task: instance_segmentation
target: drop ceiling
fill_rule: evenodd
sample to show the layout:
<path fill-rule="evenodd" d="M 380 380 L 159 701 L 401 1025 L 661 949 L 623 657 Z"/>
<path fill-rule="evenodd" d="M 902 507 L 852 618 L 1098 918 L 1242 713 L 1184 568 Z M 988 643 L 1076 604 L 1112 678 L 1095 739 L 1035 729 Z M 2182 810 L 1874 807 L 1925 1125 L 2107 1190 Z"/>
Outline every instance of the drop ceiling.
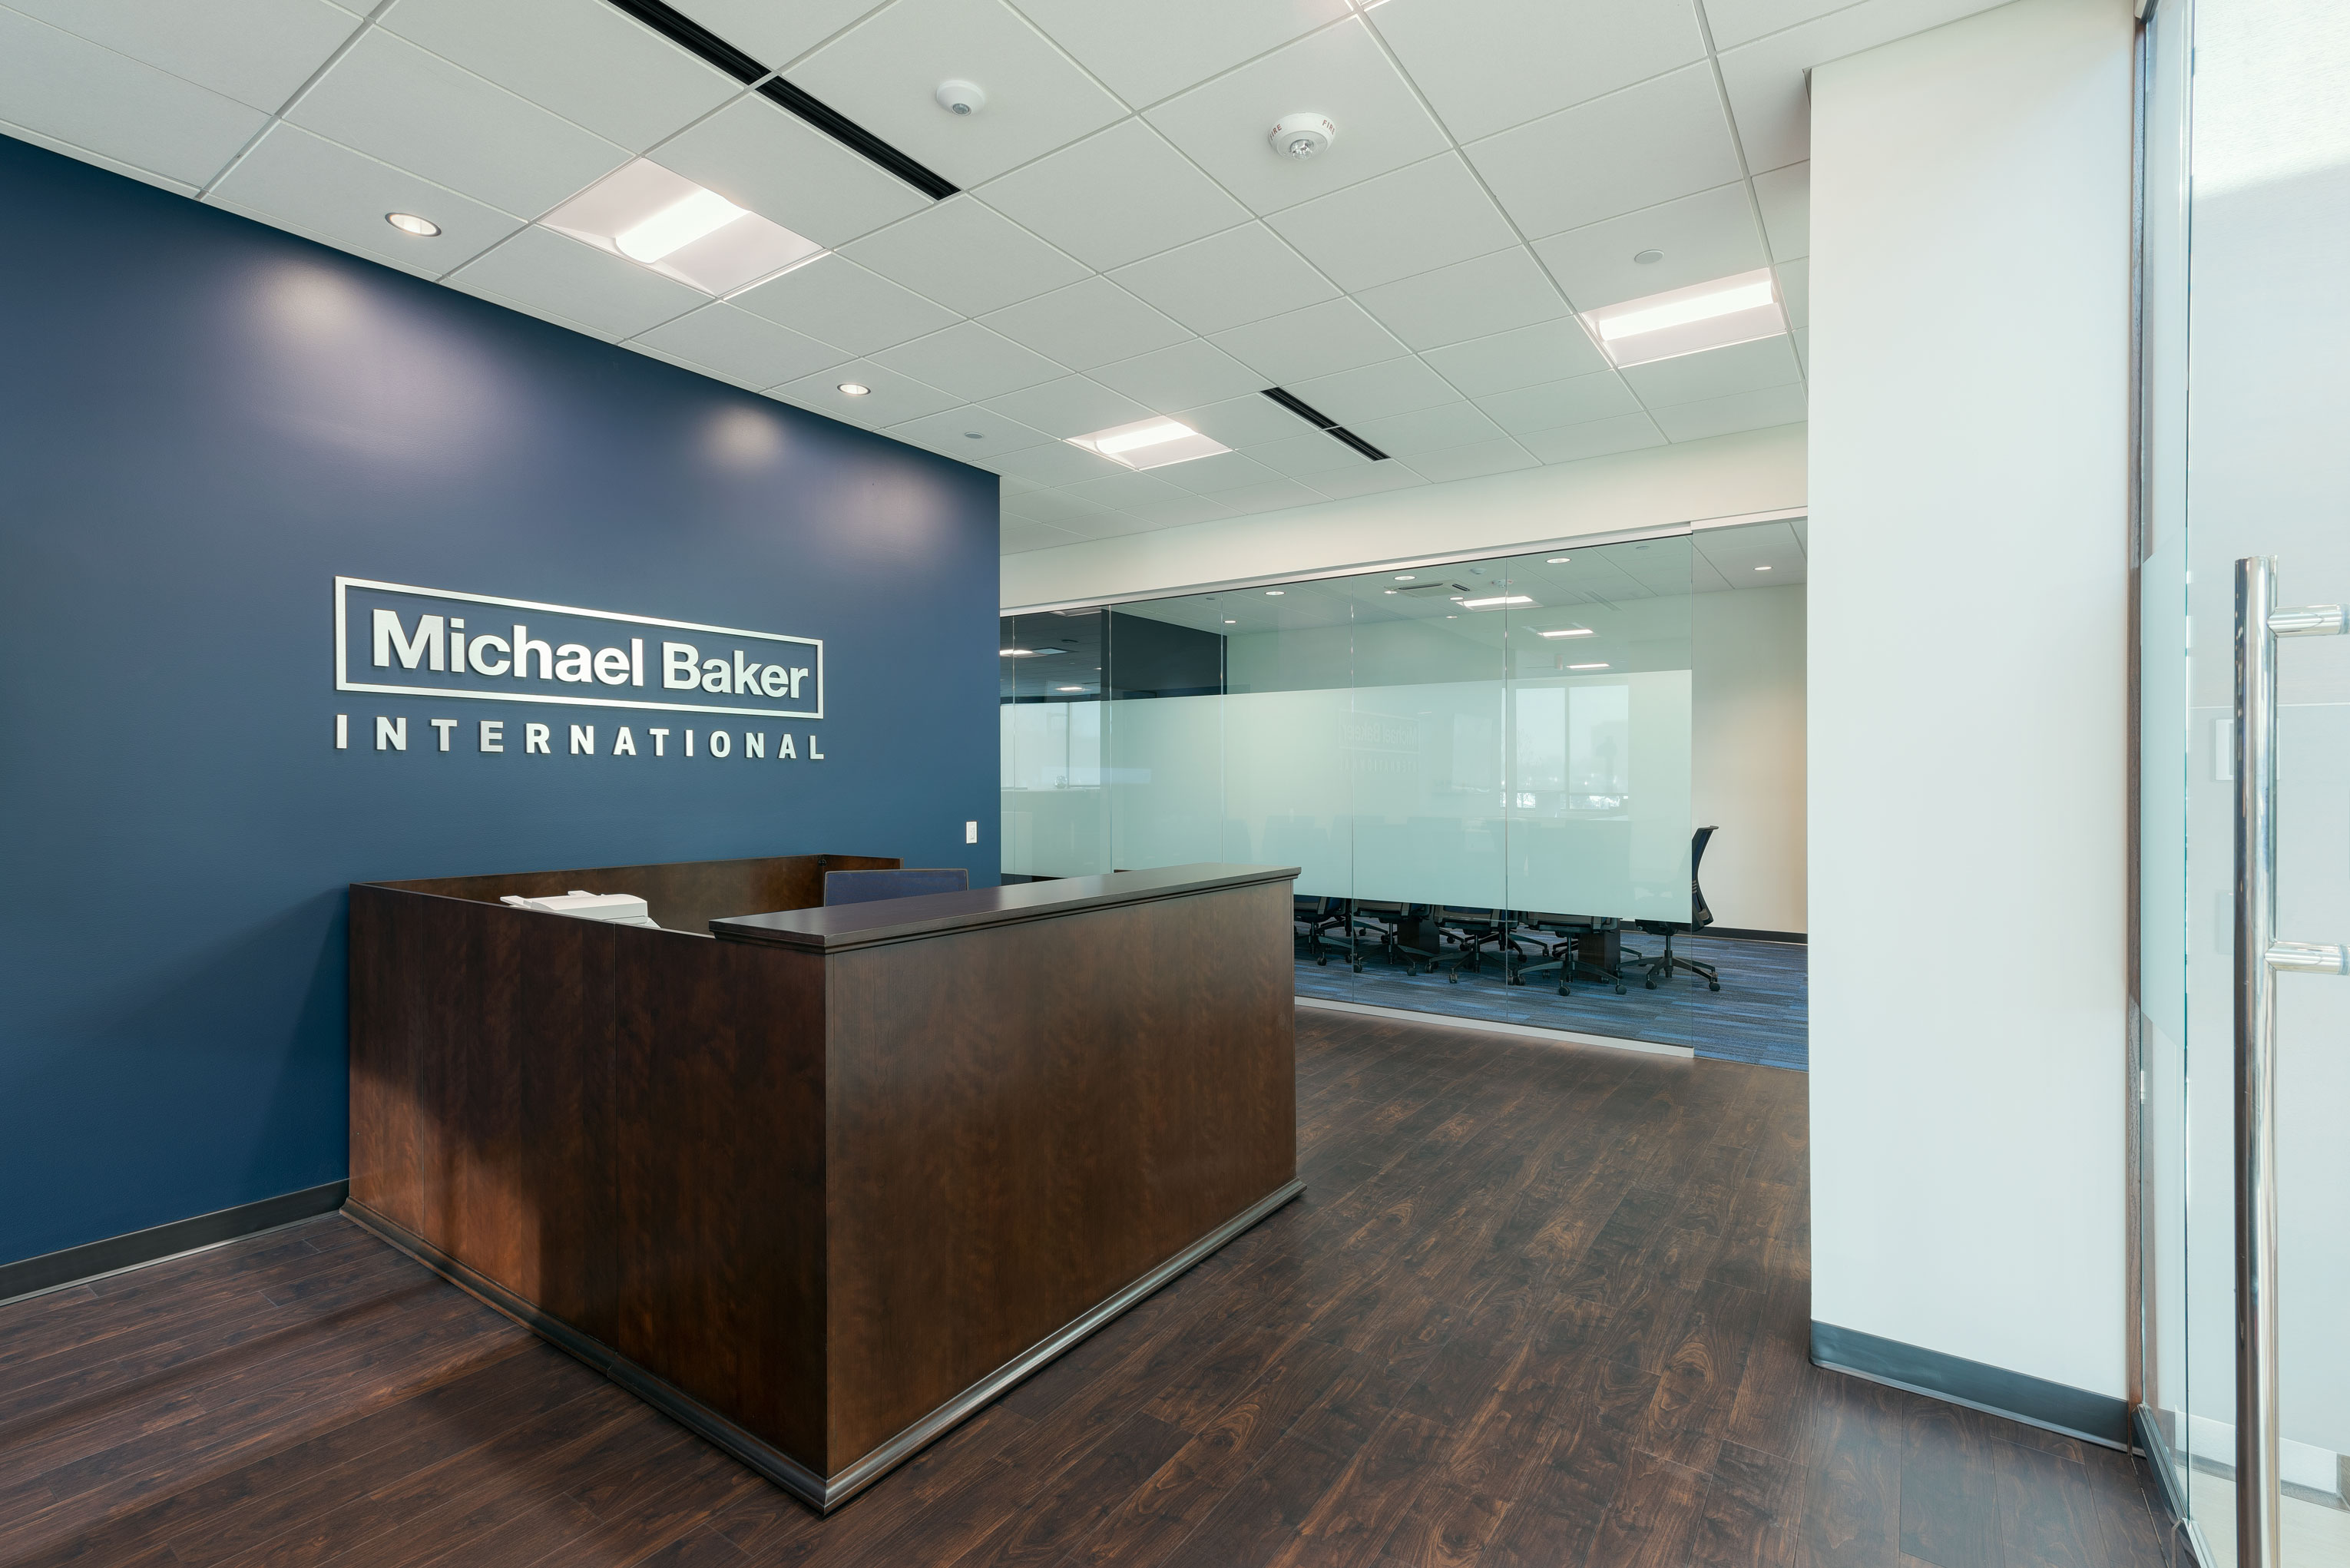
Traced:
<path fill-rule="evenodd" d="M 1007 554 L 1799 421 L 1806 404 L 1807 68 L 1990 6 L 1984 0 L 671 0 L 691 21 L 962 189 L 936 201 L 604 0 L 6 0 L 0 4 L 0 130 L 774 399 L 869 428 L 1002 474 Z M 542 225 L 546 214 L 631 158 L 645 157 L 827 248 L 820 258 L 722 299 Z M 1764 266 L 1773 270 L 1792 332 L 1617 372 L 1596 349 L 1575 313 Z M 1141 473 L 1066 443 L 1066 438 L 1155 415 L 1180 418 L 1233 451 Z M 1274 119 L 1310 109 L 1337 121 L 1336 142 L 1311 161 L 1283 160 L 1265 140 Z M 1278 385 L 1391 455 L 1374 462 L 1259 394 Z M 951 77 L 986 89 L 979 114 L 953 116 L 932 95 Z M 389 211 L 426 215 L 442 233 L 415 239 L 385 223 Z"/>

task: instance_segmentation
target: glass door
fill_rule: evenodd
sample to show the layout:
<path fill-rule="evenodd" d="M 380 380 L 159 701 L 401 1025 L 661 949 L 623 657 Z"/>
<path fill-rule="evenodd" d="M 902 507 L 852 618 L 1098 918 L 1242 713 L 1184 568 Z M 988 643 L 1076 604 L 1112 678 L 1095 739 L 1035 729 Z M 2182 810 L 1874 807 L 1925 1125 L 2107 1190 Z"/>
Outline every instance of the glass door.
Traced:
<path fill-rule="evenodd" d="M 2139 756 L 2137 1006 L 2141 1431 L 2210 1564 L 2350 1565 L 2343 1455 L 2350 1452 L 2350 1239 L 2341 1204 L 2350 1187 L 2350 981 L 2326 977 L 2332 944 L 2350 941 L 2350 643 L 2325 617 L 2261 616 L 2262 595 L 2282 607 L 2350 601 L 2350 295 L 2341 277 L 2350 223 L 2350 9 L 2283 0 L 2159 0 L 2144 33 L 2143 484 L 2137 560 Z M 2272 1047 L 2240 1063 L 2238 1003 L 2259 983 L 2273 992 Z M 2273 726 L 2263 725 L 2263 665 L 2273 671 Z M 2273 844 L 2272 886 L 2258 821 L 2265 808 Z M 2240 890 L 2239 831 L 2251 880 Z"/>

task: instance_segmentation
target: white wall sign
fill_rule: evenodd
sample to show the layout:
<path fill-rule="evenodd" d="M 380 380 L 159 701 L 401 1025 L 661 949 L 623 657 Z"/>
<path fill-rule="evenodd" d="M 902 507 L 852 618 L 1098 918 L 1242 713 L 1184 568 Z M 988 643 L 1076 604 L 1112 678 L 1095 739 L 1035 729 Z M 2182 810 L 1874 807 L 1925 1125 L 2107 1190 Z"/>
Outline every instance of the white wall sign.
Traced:
<path fill-rule="evenodd" d="M 824 718 L 824 645 L 821 639 L 338 576 L 334 579 L 336 691 L 348 692 L 709 713 L 744 718 L 815 719 Z"/>

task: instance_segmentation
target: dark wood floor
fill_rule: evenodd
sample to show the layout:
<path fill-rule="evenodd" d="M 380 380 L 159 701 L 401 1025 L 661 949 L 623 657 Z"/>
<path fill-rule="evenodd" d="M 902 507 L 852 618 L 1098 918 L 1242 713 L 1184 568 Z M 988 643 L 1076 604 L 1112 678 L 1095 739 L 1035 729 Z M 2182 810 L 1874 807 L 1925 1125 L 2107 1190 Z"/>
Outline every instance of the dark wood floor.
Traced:
<path fill-rule="evenodd" d="M 1301 1117 L 1308 1193 L 835 1515 L 819 1521 L 730 1460 L 335 1217 L 0 1310 L 0 1563 L 165 1565 L 809 1565 L 1412 1564 L 1829 1564 L 2117 1568 L 2172 1562 L 2143 1473 L 2120 1455 L 1808 1366 L 1804 1076 L 1767 1068 L 1499 1040 L 1490 1035 L 1306 1012 L 1300 1014 Z"/>

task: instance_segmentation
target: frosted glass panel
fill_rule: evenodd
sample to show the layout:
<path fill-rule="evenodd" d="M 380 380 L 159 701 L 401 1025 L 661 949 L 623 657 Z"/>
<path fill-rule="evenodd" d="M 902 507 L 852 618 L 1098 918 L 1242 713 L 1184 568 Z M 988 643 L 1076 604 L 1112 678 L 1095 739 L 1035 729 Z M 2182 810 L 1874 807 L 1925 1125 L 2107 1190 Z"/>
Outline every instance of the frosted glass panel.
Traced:
<path fill-rule="evenodd" d="M 1498 680 L 1358 689 L 1347 723 L 1347 765 L 1353 783 L 1357 896 L 1368 898 L 1479 907 L 1507 906 L 1504 815 L 1503 809 L 1503 692 Z"/>
<path fill-rule="evenodd" d="M 1094 875 L 1108 870 L 1108 819 L 1102 785 L 1101 702 L 1001 705 L 1003 870 L 1022 874 L 1057 876 Z"/>
<path fill-rule="evenodd" d="M 1218 700 L 1225 715 L 1227 820 L 1222 855 L 1238 863 L 1297 865 L 1302 868 L 1295 890 L 1302 896 L 1344 898 L 1353 894 L 1347 737 L 1350 718 L 1350 692 L 1340 689 L 1240 694 Z"/>
<path fill-rule="evenodd" d="M 1513 695 L 1515 722 L 1507 901 L 1513 908 L 1568 913 L 1604 912 L 1637 919 L 1686 920 L 1689 917 L 1690 675 L 1685 670 L 1633 672 L 1619 678 L 1515 681 Z"/>

